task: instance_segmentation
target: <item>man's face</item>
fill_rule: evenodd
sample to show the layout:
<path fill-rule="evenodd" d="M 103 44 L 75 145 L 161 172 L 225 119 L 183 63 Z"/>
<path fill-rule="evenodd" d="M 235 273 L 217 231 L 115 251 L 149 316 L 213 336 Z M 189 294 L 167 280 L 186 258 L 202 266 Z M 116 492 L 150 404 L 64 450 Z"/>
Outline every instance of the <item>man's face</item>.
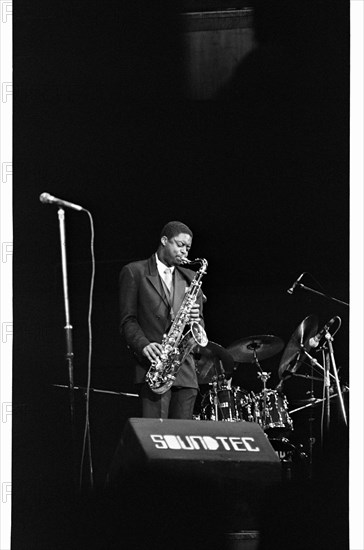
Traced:
<path fill-rule="evenodd" d="M 181 233 L 169 239 L 165 235 L 161 239 L 162 244 L 160 258 L 166 265 L 171 266 L 180 265 L 183 259 L 187 258 L 192 243 L 192 239 L 190 235 L 185 233 Z"/>

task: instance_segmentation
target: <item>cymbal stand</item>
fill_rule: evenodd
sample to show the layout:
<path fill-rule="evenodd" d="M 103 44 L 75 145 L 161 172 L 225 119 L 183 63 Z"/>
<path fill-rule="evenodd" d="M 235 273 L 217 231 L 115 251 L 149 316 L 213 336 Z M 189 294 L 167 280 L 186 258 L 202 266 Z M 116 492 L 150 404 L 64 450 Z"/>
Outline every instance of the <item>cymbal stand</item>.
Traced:
<path fill-rule="evenodd" d="M 330 419 L 330 385 L 331 387 L 330 378 L 330 356 L 323 346 L 322 352 L 322 356 L 323 364 L 325 370 L 324 375 L 324 386 L 325 408 L 325 417 L 326 421 L 325 426 L 327 435 L 329 433 Z M 324 440 L 324 437 L 321 439 Z"/>
<path fill-rule="evenodd" d="M 263 421 L 263 425 L 265 425 L 268 417 L 267 404 L 266 392 L 267 392 L 266 382 L 270 377 L 270 373 L 263 371 L 260 365 L 257 355 L 256 350 L 256 345 L 255 347 L 253 343 L 252 346 L 254 360 L 253 361 L 257 367 L 259 371 L 257 374 L 258 378 L 262 381 L 263 385 L 263 413 L 264 417 Z"/>
<path fill-rule="evenodd" d="M 226 393 L 222 393 L 227 401 L 221 402 L 218 395 L 216 396 L 216 400 L 220 410 L 222 419 L 226 421 L 236 421 L 236 414 L 235 403 L 231 401 L 232 397 L 231 380 L 227 380 L 225 375 L 225 371 L 223 368 L 222 363 L 220 360 L 221 373 L 218 377 L 218 388 L 223 391 L 225 390 Z"/>
<path fill-rule="evenodd" d="M 215 374 L 212 378 L 212 384 L 213 402 L 215 417 L 216 422 L 218 419 L 219 406 L 218 397 L 218 393 L 219 375 Z"/>
<path fill-rule="evenodd" d="M 224 411 L 221 407 L 221 404 L 219 400 L 218 392 L 229 387 L 229 384 L 226 385 L 226 381 L 225 372 L 222 372 L 222 374 L 217 374 L 212 377 L 212 387 L 213 405 L 214 409 L 215 419 L 217 422 L 219 419 L 219 410 L 221 414 L 220 416 L 224 418 Z M 233 420 L 233 418 L 229 418 L 229 420 Z"/>

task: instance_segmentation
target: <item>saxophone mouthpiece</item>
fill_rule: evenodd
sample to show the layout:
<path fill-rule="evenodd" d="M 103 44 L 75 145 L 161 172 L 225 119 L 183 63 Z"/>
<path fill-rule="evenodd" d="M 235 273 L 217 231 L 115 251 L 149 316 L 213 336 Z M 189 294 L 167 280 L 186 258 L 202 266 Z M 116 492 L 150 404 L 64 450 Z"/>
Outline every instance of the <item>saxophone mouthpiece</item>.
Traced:
<path fill-rule="evenodd" d="M 201 258 L 197 258 L 193 260 L 190 260 L 186 258 L 185 258 L 181 260 L 181 263 L 184 264 L 184 263 L 188 264 L 203 263 L 207 261 Z"/>

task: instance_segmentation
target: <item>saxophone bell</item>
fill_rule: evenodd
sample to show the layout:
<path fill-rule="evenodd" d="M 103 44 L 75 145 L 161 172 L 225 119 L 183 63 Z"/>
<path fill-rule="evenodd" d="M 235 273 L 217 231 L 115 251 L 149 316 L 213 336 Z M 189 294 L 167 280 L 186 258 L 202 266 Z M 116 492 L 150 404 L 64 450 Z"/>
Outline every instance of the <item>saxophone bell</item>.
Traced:
<path fill-rule="evenodd" d="M 197 322 L 194 322 L 190 324 L 190 328 L 192 336 L 195 342 L 194 346 L 198 345 L 202 347 L 206 347 L 208 343 L 208 339 L 205 331 L 203 327 Z"/>

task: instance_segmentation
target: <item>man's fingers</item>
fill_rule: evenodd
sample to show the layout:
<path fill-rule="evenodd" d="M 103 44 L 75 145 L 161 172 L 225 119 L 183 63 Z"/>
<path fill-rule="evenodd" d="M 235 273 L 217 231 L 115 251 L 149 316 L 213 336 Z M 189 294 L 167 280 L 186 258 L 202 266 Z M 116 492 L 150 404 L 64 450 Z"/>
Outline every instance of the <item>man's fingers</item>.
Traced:
<path fill-rule="evenodd" d="M 156 343 L 151 343 L 146 346 L 143 351 L 147 358 L 151 361 L 157 360 L 159 357 L 162 350 L 162 346 L 160 344 Z"/>
<path fill-rule="evenodd" d="M 189 316 L 191 320 L 196 320 L 197 322 L 200 318 L 199 304 L 194 304 L 196 305 L 192 306 L 190 313 L 190 316 Z"/>

